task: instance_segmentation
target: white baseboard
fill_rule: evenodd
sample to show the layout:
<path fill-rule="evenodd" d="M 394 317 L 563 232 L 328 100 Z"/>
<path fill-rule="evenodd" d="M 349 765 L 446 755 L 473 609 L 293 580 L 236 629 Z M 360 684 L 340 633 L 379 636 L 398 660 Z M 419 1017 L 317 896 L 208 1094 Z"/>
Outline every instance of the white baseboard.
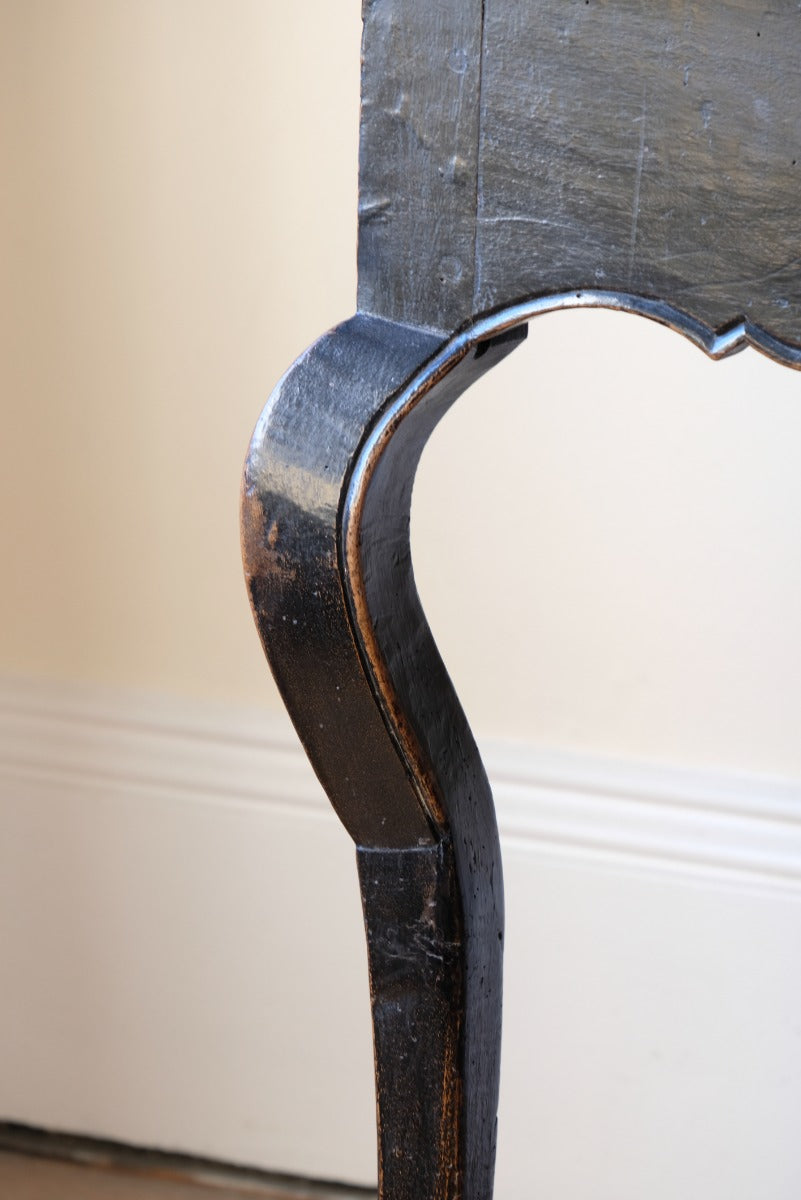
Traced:
<path fill-rule="evenodd" d="M 352 849 L 310 770 L 286 718 L 279 714 L 46 681 L 0 680 L 0 945 L 0 1118 L 305 1175 L 369 1184 L 375 1171 L 370 1036 L 364 950 Z M 602 1171 L 612 1181 L 605 1193 L 663 1200 L 698 1194 L 709 1200 L 796 1197 L 801 1174 L 793 1112 L 801 1103 L 801 1047 L 797 1016 L 801 979 L 801 788 L 796 782 L 625 763 L 489 741 L 483 748 L 499 814 L 507 895 L 506 982 L 498 1186 L 499 1200 L 542 1194 L 584 1200 Z"/>
<path fill-rule="evenodd" d="M 801 781 L 622 761 L 586 754 L 560 753 L 521 743 L 487 740 L 481 744 L 494 795 L 502 841 L 546 853 L 596 857 L 610 862 L 716 878 L 724 877 L 794 890 L 801 889 Z M 284 713 L 49 681 L 0 679 L 0 775 L 11 787 L 36 778 L 79 780 L 89 786 L 176 792 L 204 803 L 253 804 L 331 816 L 327 802 Z"/>

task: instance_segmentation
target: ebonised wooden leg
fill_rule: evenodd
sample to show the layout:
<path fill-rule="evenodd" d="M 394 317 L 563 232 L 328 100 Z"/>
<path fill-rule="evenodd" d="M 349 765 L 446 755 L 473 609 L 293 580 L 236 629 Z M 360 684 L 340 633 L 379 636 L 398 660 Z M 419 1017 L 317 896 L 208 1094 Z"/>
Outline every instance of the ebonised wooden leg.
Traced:
<path fill-rule="evenodd" d="M 292 368 L 269 400 L 251 443 L 243 489 L 243 540 L 245 567 L 256 623 L 278 684 L 307 752 L 340 818 L 356 843 L 369 952 L 378 1102 L 380 1194 L 383 1200 L 488 1200 L 492 1190 L 500 1040 L 503 904 L 500 856 L 491 793 L 474 741 L 427 626 L 414 585 L 409 544 L 409 515 L 413 477 L 422 448 L 439 418 L 466 387 L 523 339 L 525 327 L 480 341 L 465 335 L 447 342 L 425 330 L 359 314 L 317 342 Z"/>

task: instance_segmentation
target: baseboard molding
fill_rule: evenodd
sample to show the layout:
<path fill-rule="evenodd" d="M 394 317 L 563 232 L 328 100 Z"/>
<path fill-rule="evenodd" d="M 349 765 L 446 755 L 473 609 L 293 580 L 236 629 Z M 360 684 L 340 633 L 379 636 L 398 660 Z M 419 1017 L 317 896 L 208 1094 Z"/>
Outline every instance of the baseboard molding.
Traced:
<path fill-rule="evenodd" d="M 488 740 L 482 747 L 496 802 L 502 842 L 528 852 L 591 859 L 617 867 L 661 871 L 796 891 L 801 890 L 801 781 L 612 760 L 583 754 L 554 753 L 532 745 Z M 294 814 L 336 821 L 285 715 L 274 712 L 51 680 L 0 679 L 0 786 L 18 796 L 39 781 L 57 788 L 59 779 L 95 790 L 171 794 L 203 804 L 272 806 Z"/>
<path fill-rule="evenodd" d="M 352 849 L 282 713 L 44 681 L 0 680 L 0 943 L 3 947 L 0 1119 L 301 1177 L 375 1185 L 374 1107 L 365 951 Z M 504 854 L 507 912 L 498 1195 L 586 1196 L 588 1178 L 627 1179 L 630 1193 L 664 1200 L 696 1193 L 703 1178 L 709 1200 L 781 1194 L 781 1166 L 797 1159 L 791 1114 L 801 1102 L 801 1048 L 797 1027 L 801 909 L 801 788 L 799 783 L 547 752 L 538 747 L 489 742 L 483 748 L 496 799 Z"/>

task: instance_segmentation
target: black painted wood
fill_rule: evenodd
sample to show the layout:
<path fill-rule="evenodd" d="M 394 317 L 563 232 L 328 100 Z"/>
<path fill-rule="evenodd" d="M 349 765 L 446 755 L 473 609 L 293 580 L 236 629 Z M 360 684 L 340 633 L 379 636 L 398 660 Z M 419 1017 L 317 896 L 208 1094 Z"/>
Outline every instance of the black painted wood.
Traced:
<path fill-rule="evenodd" d="M 592 289 L 660 302 L 715 332 L 742 322 L 747 339 L 778 359 L 798 366 L 801 337 L 801 14 L 798 0 L 667 0 L 492 0 L 426 5 L 410 0 L 374 0 L 366 5 L 360 176 L 359 309 L 447 332 L 482 314 L 532 298 Z"/>
<path fill-rule="evenodd" d="M 408 769 L 390 740 L 364 671 L 343 588 L 338 539 L 343 488 L 356 453 L 378 411 L 414 371 L 424 365 L 439 344 L 432 334 L 358 315 L 319 340 L 291 369 L 271 398 L 256 429 L 246 467 L 242 511 L 245 569 L 256 622 L 279 688 L 311 760 L 342 821 L 357 844 L 391 848 L 434 842 L 434 833 Z"/>
<path fill-rule="evenodd" d="M 358 863 L 367 937 L 376 1067 L 380 1192 L 397 1200 L 416 1200 L 420 1194 L 447 1197 L 463 1196 L 466 1148 L 476 1140 L 468 1137 L 460 1109 L 469 1094 L 464 1086 L 465 1010 L 464 929 L 451 844 L 447 840 L 435 846 L 405 851 L 358 850 Z M 494 1144 L 487 1154 L 483 1182 L 490 1183 Z"/>
<path fill-rule="evenodd" d="M 467 386 L 522 341 L 525 327 L 477 339 L 468 335 L 440 346 L 428 333 L 359 315 L 322 338 L 291 370 L 276 390 L 254 434 L 243 490 L 243 548 L 252 606 L 268 659 L 312 763 L 358 848 L 374 1001 L 382 1195 L 478 1199 L 489 1193 L 494 1155 L 499 1066 L 503 911 L 502 873 L 494 809 L 483 765 L 423 614 L 414 584 L 409 543 L 411 486 L 419 455 L 433 427 Z M 452 1047 L 444 1057 L 411 1038 L 407 1017 L 395 1018 L 383 992 L 398 936 L 419 947 L 421 921 L 433 942 L 448 946 L 446 975 L 414 984 L 409 949 L 404 973 L 405 1005 Z M 399 1095 L 393 1083 L 397 1056 L 411 1056 L 406 1077 L 421 1085 Z M 432 1139 L 429 1154 L 408 1150 Z M 418 1140 L 408 1143 L 413 1118 Z"/>
<path fill-rule="evenodd" d="M 492 1191 L 500 1035 L 503 904 L 500 855 L 490 789 L 472 735 L 430 633 L 415 589 L 409 544 L 410 493 L 420 453 L 439 418 L 473 380 L 521 341 L 528 320 L 559 307 L 604 306 L 636 312 L 677 329 L 716 359 L 750 344 L 787 364 L 801 368 L 801 0 L 779 0 L 770 6 L 738 0 L 548 0 L 364 0 L 363 95 L 360 154 L 359 313 L 312 345 L 277 386 L 256 429 L 246 467 L 242 508 L 245 569 L 256 623 L 279 687 L 318 776 L 356 845 L 369 951 L 378 1097 L 380 1190 L 383 1200 L 489 1200 Z"/>
<path fill-rule="evenodd" d="M 470 311 L 474 288 L 475 224 L 479 123 L 482 0 L 424 4 L 417 0 L 364 0 L 359 222 L 359 309 L 395 320 L 451 331 Z"/>
<path fill-rule="evenodd" d="M 779 0 L 768 5 L 748 0 L 706 0 L 702 3 L 640 0 L 486 0 L 475 313 L 531 295 L 600 287 L 660 299 L 718 330 L 743 318 L 795 347 L 801 345 L 801 12 L 797 0 Z"/>
<path fill-rule="evenodd" d="M 434 426 L 468 385 L 518 345 L 526 331 L 519 327 L 483 342 L 466 339 L 445 348 L 380 417 L 361 451 L 349 483 L 342 524 L 345 576 L 355 625 L 374 692 L 438 832 L 440 856 L 412 890 L 411 909 L 401 909 L 410 893 L 400 882 L 412 868 L 408 857 L 386 858 L 374 892 L 367 887 L 368 871 L 378 861 L 376 852 L 359 851 L 374 1004 L 380 1140 L 380 1187 L 386 1197 L 436 1196 L 480 1200 L 491 1192 L 499 1075 L 502 977 L 503 903 L 501 858 L 490 788 L 472 735 L 426 622 L 414 584 L 409 541 L 409 523 L 412 483 L 420 454 Z M 416 998 L 413 985 L 405 991 L 423 1025 L 451 1048 L 442 1060 L 410 1035 L 402 1012 L 376 1003 L 384 976 L 393 977 L 385 952 L 406 920 L 413 945 L 420 948 L 418 917 L 430 936 L 447 942 L 450 965 L 440 986 Z M 398 1091 L 393 1060 L 408 1059 L 412 1079 L 427 1082 Z M 450 1023 L 442 1027 L 442 988 L 450 998 Z M 404 1141 L 413 1126 L 418 1131 L 409 1149 Z M 422 962 L 417 966 L 421 982 L 426 975 Z"/>

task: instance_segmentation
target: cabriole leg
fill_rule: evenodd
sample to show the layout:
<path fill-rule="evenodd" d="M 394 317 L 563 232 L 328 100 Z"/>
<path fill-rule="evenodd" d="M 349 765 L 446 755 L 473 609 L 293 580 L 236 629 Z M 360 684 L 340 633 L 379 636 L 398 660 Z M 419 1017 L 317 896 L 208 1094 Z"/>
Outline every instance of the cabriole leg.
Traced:
<path fill-rule="evenodd" d="M 478 342 L 465 335 L 448 343 L 427 331 L 359 315 L 324 337 L 296 363 L 273 394 L 257 427 L 246 467 L 243 495 L 243 541 L 245 568 L 256 623 L 278 684 L 307 752 L 340 818 L 355 841 L 368 942 L 378 1101 L 380 1194 L 383 1200 L 486 1200 L 492 1192 L 500 1039 L 503 902 L 499 847 L 490 790 L 472 736 L 425 621 L 414 584 L 409 546 L 409 511 L 414 470 L 431 429 L 460 393 L 521 340 L 520 330 Z"/>

